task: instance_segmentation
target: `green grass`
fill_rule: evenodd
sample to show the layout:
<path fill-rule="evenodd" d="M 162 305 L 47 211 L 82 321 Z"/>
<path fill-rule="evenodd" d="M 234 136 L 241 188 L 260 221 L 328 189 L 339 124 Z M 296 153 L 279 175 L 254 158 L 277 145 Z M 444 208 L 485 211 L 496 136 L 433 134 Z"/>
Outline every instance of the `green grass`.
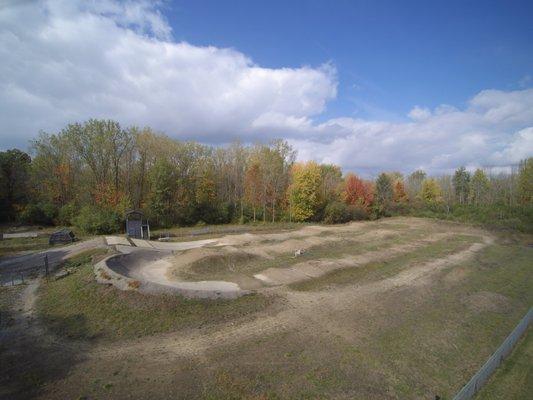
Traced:
<path fill-rule="evenodd" d="M 422 247 L 411 252 L 397 256 L 389 260 L 378 262 L 373 262 L 360 266 L 338 269 L 318 278 L 312 279 L 291 284 L 289 288 L 300 291 L 324 290 L 333 285 L 342 285 L 351 284 L 357 282 L 361 283 L 376 280 L 383 279 L 396 274 L 402 270 L 406 269 L 413 264 L 428 261 L 454 253 L 465 249 L 472 244 L 480 241 L 480 238 L 468 235 L 455 235 L 455 236 L 438 241 Z"/>
<path fill-rule="evenodd" d="M 478 400 L 526 400 L 530 399 L 533 392 L 533 331 L 529 329 L 510 355 L 496 371 L 485 386 L 483 387 L 475 398 Z"/>
<path fill-rule="evenodd" d="M 189 300 L 176 296 L 150 296 L 130 291 L 126 292 L 96 283 L 93 276 L 92 264 L 89 260 L 96 252 L 83 254 L 69 261 L 67 267 L 73 270 L 71 274 L 61 280 L 45 282 L 40 289 L 37 307 L 40 318 L 57 334 L 73 338 L 78 338 L 112 340 L 135 337 L 190 328 L 206 327 L 248 316 L 273 304 L 274 298 L 260 295 L 251 295 L 232 300 Z"/>
<path fill-rule="evenodd" d="M 14 255 L 19 252 L 26 251 L 33 251 L 46 249 L 52 247 L 48 243 L 49 239 L 49 235 L 40 235 L 34 238 L 13 238 L 0 240 L 0 256 Z"/>
<path fill-rule="evenodd" d="M 449 212 L 442 206 L 430 208 L 412 208 L 409 212 L 410 215 L 419 217 L 443 219 L 466 223 L 473 223 L 487 228 L 500 230 L 517 231 L 527 233 L 533 233 L 533 205 L 518 205 L 514 206 L 496 205 L 461 205 L 457 204 L 452 206 Z"/>

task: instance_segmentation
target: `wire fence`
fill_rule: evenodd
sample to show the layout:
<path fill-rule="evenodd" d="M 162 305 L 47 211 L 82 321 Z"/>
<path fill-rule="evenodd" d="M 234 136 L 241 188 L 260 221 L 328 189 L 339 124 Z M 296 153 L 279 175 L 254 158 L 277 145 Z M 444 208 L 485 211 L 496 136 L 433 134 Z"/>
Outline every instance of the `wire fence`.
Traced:
<path fill-rule="evenodd" d="M 480 369 L 460 391 L 456 395 L 452 400 L 467 400 L 472 398 L 481 388 L 487 381 L 495 370 L 511 352 L 514 347 L 533 321 L 533 308 L 531 308 L 511 333 Z"/>
<path fill-rule="evenodd" d="M 47 277 L 50 273 L 50 264 L 46 253 L 42 258 L 31 262 L 31 265 L 27 265 L 27 261 L 23 261 L 16 263 L 11 263 L 8 270 L 2 271 L 0 273 L 0 286 L 12 286 L 25 283 L 28 279 L 36 277 L 40 275 Z"/>

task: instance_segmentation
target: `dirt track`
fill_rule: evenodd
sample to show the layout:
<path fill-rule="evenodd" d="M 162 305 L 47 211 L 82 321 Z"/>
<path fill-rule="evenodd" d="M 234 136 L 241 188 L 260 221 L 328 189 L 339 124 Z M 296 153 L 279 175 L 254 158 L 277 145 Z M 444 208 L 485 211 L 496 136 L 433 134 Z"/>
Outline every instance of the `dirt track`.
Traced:
<path fill-rule="evenodd" d="M 390 318 L 395 319 L 389 311 L 391 305 L 413 295 L 419 296 L 430 291 L 439 290 L 435 283 L 435 277 L 442 276 L 447 285 L 456 285 L 468 277 L 462 266 L 493 242 L 493 238 L 485 232 L 459 226 L 438 225 L 422 220 L 403 219 L 371 225 L 372 234 L 364 223 L 356 228 L 365 233 L 353 243 L 363 244 L 364 237 L 379 241 L 403 224 L 405 229 L 424 229 L 422 236 L 415 240 L 329 260 L 324 259 L 303 261 L 292 266 L 296 271 L 306 271 L 307 278 L 312 280 L 324 273 L 343 268 L 363 268 L 366 264 L 423 249 L 428 245 L 452 238 L 457 234 L 475 235 L 481 238 L 481 242 L 472 244 L 460 250 L 433 259 L 410 263 L 405 268 L 390 276 L 368 281 L 361 281 L 309 291 L 297 291 L 284 284 L 294 282 L 290 279 L 274 286 L 265 286 L 260 290 L 263 295 L 278 298 L 277 307 L 258 312 L 253 318 L 199 329 L 186 330 L 117 342 L 96 342 L 88 346 L 87 342 L 65 341 L 48 333 L 37 319 L 24 317 L 12 332 L 34 326 L 29 330 L 32 341 L 39 335 L 49 343 L 63 343 L 63 352 L 78 354 L 77 349 L 84 349 L 83 355 L 76 356 L 76 364 L 65 377 L 44 391 L 42 398 L 57 398 L 74 397 L 89 390 L 88 376 L 106 377 L 116 370 L 127 370 L 127 376 L 119 386 L 123 392 L 113 391 L 113 398 L 129 398 L 132 389 L 139 390 L 135 398 L 185 398 L 200 397 L 195 379 L 196 372 L 206 380 L 224 365 L 228 368 L 240 362 L 253 362 L 264 359 L 266 353 L 280 351 L 291 341 L 304 342 L 319 352 L 321 348 L 313 341 L 333 338 L 356 347 Z M 507 298 L 486 291 L 465 297 L 464 303 L 470 310 L 486 309 L 499 312 L 507 307 Z M 297 240 L 299 246 L 317 239 L 329 239 L 329 235 L 306 229 L 304 236 L 298 233 L 278 235 L 279 241 Z M 227 238 L 226 246 L 232 247 L 232 251 L 255 244 L 254 235 L 239 235 L 239 246 L 236 239 Z M 279 245 L 275 237 L 264 235 L 260 241 L 265 247 L 257 250 L 274 258 L 272 248 Z M 28 291 L 20 298 L 18 307 L 31 313 L 34 289 Z M 386 395 L 386 391 L 358 392 L 373 398 L 399 398 Z M 321 273 L 314 276 L 309 273 L 309 266 L 318 268 Z M 46 349 L 59 354 L 62 350 L 52 345 Z M 145 376 L 150 376 L 156 386 L 145 382 Z M 182 380 L 174 375 L 177 367 Z M 207 255 L 218 249 L 205 249 Z M 196 255 L 198 249 L 186 251 Z M 262 342 L 269 343 L 261 350 Z M 284 366 L 287 360 L 279 360 Z"/>
<path fill-rule="evenodd" d="M 326 322 L 333 311 L 341 311 L 344 307 L 349 306 L 358 300 L 371 297 L 394 288 L 427 283 L 431 276 L 444 268 L 456 265 L 467 260 L 475 254 L 494 241 L 490 236 L 483 236 L 483 243 L 475 243 L 465 250 L 436 260 L 415 266 L 390 278 L 361 285 L 352 285 L 333 291 L 324 291 L 308 293 L 304 292 L 295 292 L 282 287 L 272 288 L 269 292 L 281 294 L 288 300 L 288 307 L 283 311 L 273 316 L 267 315 L 245 324 L 236 326 L 230 326 L 212 333 L 199 336 L 196 332 L 188 337 L 177 337 L 173 335 L 168 335 L 158 338 L 156 343 L 150 338 L 127 344 L 125 347 L 115 346 L 111 352 L 107 348 L 95 349 L 94 356 L 99 357 L 108 357 L 112 358 L 130 353 L 141 354 L 146 353 L 153 357 L 167 357 L 171 354 L 188 356 L 199 355 L 204 351 L 213 347 L 235 343 L 255 337 L 266 336 L 275 331 L 295 329 L 308 329 L 313 330 L 321 326 L 331 327 Z M 370 253 L 359 259 L 360 264 L 364 258 L 370 260 Z M 405 247 L 401 251 L 408 251 Z"/>

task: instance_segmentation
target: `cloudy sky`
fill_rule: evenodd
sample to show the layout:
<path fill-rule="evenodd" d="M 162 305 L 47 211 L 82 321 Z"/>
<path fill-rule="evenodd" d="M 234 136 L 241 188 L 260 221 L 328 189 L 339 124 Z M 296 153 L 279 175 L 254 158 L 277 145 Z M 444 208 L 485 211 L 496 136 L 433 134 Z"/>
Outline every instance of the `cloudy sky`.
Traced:
<path fill-rule="evenodd" d="M 432 173 L 446 172 L 460 165 L 505 167 L 533 154 L 533 6 L 531 2 L 424 2 L 369 1 L 240 2 L 198 1 L 168 2 L 95 0 L 31 1 L 0 0 L 0 149 L 23 147 L 41 131 L 56 132 L 68 123 L 94 118 L 112 118 L 126 125 L 150 126 L 173 137 L 220 145 L 239 139 L 244 142 L 266 141 L 272 138 L 286 138 L 298 150 L 299 158 L 339 164 L 345 169 L 372 176 L 379 170 L 411 171 L 420 167 Z"/>

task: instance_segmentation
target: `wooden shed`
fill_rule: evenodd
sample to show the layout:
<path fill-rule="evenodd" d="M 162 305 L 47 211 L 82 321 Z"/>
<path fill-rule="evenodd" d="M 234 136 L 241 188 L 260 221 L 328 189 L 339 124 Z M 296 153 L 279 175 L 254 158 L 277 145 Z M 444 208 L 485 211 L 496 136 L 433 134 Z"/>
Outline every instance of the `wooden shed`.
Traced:
<path fill-rule="evenodd" d="M 141 239 L 150 240 L 150 232 L 148 220 L 144 216 L 142 212 L 138 210 L 132 210 L 127 212 L 125 217 L 126 221 L 126 232 L 127 236 L 134 238 Z"/>

